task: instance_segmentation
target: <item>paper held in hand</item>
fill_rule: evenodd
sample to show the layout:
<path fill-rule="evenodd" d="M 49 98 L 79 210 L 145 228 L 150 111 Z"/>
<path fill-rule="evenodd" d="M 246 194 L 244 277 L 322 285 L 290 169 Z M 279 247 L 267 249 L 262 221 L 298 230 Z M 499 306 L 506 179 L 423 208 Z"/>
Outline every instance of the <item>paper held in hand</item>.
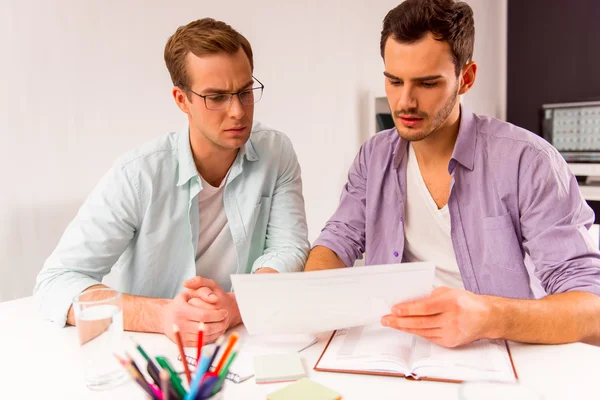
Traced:
<path fill-rule="evenodd" d="M 234 290 L 243 321 L 249 334 L 275 334 L 290 333 L 301 334 L 321 332 L 376 323 L 385 315 L 389 314 L 393 305 L 403 302 L 429 296 L 433 287 L 435 265 L 431 263 L 418 262 L 307 272 L 272 274 L 247 274 L 231 275 Z"/>

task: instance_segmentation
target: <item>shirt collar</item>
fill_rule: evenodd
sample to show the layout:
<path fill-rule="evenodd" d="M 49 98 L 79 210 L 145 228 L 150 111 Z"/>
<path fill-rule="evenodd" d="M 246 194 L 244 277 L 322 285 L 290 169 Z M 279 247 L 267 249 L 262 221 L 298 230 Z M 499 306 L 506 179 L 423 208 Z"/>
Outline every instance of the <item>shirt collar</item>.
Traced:
<path fill-rule="evenodd" d="M 462 105 L 460 106 L 459 127 L 459 131 L 449 166 L 449 172 L 451 174 L 457 162 L 470 170 L 473 170 L 475 153 L 476 137 L 476 122 L 473 114 Z M 405 139 L 400 138 L 393 152 L 394 168 L 399 168 L 403 159 L 407 152 L 408 147 L 408 143 Z M 398 134 L 395 127 L 396 135 Z"/>
<path fill-rule="evenodd" d="M 180 131 L 178 137 L 178 155 L 179 173 L 177 186 L 185 185 L 190 179 L 199 175 L 194 161 L 191 149 L 189 131 L 189 124 L 186 124 L 185 128 Z M 252 141 L 252 137 L 257 124 L 255 121 L 249 140 L 239 149 L 239 154 L 236 160 L 244 157 L 249 161 L 257 161 L 259 158 Z"/>
<path fill-rule="evenodd" d="M 476 123 L 474 114 L 461 105 L 460 123 L 458 136 L 454 148 L 451 160 L 449 167 L 449 171 L 454 168 L 454 164 L 457 162 L 466 168 L 472 171 L 474 167 L 474 163 L 476 142 Z M 455 163 L 451 162 L 455 159 Z"/>

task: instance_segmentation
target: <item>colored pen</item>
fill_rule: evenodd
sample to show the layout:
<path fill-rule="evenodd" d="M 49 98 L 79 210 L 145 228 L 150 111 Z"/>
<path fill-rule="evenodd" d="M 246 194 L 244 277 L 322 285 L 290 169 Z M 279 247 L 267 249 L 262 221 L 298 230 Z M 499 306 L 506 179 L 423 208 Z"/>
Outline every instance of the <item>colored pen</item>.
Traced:
<path fill-rule="evenodd" d="M 169 373 L 165 370 L 161 370 L 159 375 L 160 383 L 160 387 L 163 394 L 163 400 L 171 400 L 171 397 L 170 392 L 172 388 L 170 384 L 170 378 Z"/>
<path fill-rule="evenodd" d="M 208 370 L 209 372 L 214 362 L 223 343 L 225 338 L 224 339 L 224 334 L 217 339 L 216 346 L 209 362 L 208 366 Z"/>
<path fill-rule="evenodd" d="M 156 398 L 160 400 L 164 400 L 164 397 L 162 391 L 154 384 L 149 384 L 149 386 L 151 390 L 154 394 Z"/>
<path fill-rule="evenodd" d="M 189 390 L 184 399 L 185 400 L 191 400 L 195 399 L 199 391 L 202 380 L 203 379 L 208 368 L 208 362 L 211 360 L 207 357 L 201 357 L 201 360 L 195 373 L 190 386 Z"/>
<path fill-rule="evenodd" d="M 237 333 L 233 332 L 229 337 L 227 345 L 215 370 L 215 372 L 219 375 L 221 370 L 227 361 L 229 357 L 229 355 L 233 347 L 237 342 L 239 337 Z"/>
<path fill-rule="evenodd" d="M 215 394 L 220 390 L 223 383 L 226 378 L 231 365 L 235 359 L 238 353 L 238 347 L 236 346 L 233 351 L 230 358 L 228 360 L 224 367 L 219 374 L 219 379 L 211 395 Z"/>
<path fill-rule="evenodd" d="M 181 380 L 176 372 L 165 357 L 159 357 L 155 357 L 160 366 L 164 368 L 170 375 L 170 381 L 179 397 L 183 398 L 186 394 L 186 391 L 183 386 Z"/>
<path fill-rule="evenodd" d="M 197 369 L 201 359 L 201 355 L 203 344 L 203 336 L 205 328 L 205 326 L 204 322 L 200 322 L 198 329 L 197 353 L 196 358 L 196 367 Z"/>
<path fill-rule="evenodd" d="M 160 369 L 152 359 L 148 355 L 140 345 L 131 339 L 131 340 L 136 348 L 148 364 L 152 365 L 157 372 L 160 370 Z"/>
<path fill-rule="evenodd" d="M 130 362 L 122 358 L 115 354 L 114 354 L 121 364 L 126 370 L 132 379 L 154 400 L 160 400 L 152 390 L 147 382 L 139 372 Z"/>
<path fill-rule="evenodd" d="M 188 386 L 191 382 L 191 375 L 184 350 L 182 341 L 180 331 L 178 326 L 174 324 L 173 327 L 173 331 L 175 335 L 176 343 L 180 353 L 182 359 L 182 363 L 184 367 L 185 374 L 188 384 Z"/>
<path fill-rule="evenodd" d="M 196 398 L 198 400 L 207 399 L 211 396 L 215 386 L 218 382 L 218 377 L 214 376 L 210 376 L 206 378 L 205 382 L 203 382 L 202 388 L 198 394 Z"/>
<path fill-rule="evenodd" d="M 163 393 L 163 398 L 168 394 L 168 398 L 172 400 L 179 400 L 180 397 L 173 387 L 170 382 L 170 376 L 167 370 L 158 370 L 154 364 L 147 363 L 147 370 L 150 375 L 155 383 L 160 386 L 162 392 L 164 392 L 165 389 L 162 382 L 161 377 L 161 373 L 164 372 L 167 376 L 167 386 L 168 392 L 167 394 Z"/>

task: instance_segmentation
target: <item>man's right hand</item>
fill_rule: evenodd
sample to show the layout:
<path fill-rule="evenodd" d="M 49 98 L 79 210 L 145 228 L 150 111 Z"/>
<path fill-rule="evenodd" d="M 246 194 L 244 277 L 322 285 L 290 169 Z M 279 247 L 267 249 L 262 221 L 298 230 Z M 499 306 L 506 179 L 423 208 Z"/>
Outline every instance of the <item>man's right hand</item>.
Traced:
<path fill-rule="evenodd" d="M 163 333 L 175 343 L 175 335 L 172 327 L 176 324 L 179 329 L 184 347 L 195 347 L 197 343 L 199 322 L 203 322 L 207 323 L 204 333 L 204 341 L 209 342 L 213 341 L 217 338 L 226 330 L 227 320 L 227 310 L 219 309 L 198 308 L 188 303 L 193 297 L 188 291 L 184 291 L 176 296 L 163 310 L 162 320 L 163 322 Z"/>

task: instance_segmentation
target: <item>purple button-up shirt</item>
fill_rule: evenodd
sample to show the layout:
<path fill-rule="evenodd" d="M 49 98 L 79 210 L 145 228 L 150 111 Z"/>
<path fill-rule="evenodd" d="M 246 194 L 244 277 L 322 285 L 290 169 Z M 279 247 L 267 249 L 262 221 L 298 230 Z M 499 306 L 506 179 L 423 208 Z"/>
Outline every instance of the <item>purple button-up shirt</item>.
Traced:
<path fill-rule="evenodd" d="M 451 239 L 465 288 L 475 293 L 515 298 L 532 298 L 529 276 L 524 263 L 524 254 L 528 253 L 535 267 L 534 272 L 548 294 L 570 291 L 585 291 L 600 295 L 600 254 L 587 230 L 594 221 L 594 213 L 582 198 L 576 179 L 556 149 L 535 134 L 502 121 L 473 114 L 462 108 L 458 138 L 448 168 L 452 183 L 448 204 L 451 221 Z M 398 263 L 402 258 L 405 239 L 403 225 L 406 197 L 407 141 L 400 139 L 396 128 L 378 133 L 362 146 L 350 170 L 339 206 L 314 244 L 331 248 L 349 267 L 365 252 L 367 265 Z"/>

